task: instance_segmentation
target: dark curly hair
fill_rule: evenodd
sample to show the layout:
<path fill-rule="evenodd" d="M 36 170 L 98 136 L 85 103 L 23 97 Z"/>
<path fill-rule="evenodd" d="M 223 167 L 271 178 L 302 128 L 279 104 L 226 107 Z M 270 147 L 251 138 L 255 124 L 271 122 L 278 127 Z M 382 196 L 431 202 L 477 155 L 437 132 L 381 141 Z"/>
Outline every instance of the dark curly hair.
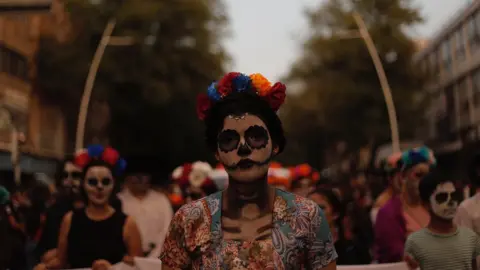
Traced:
<path fill-rule="evenodd" d="M 246 113 L 254 115 L 260 118 L 268 128 L 273 144 L 279 148 L 278 155 L 284 150 L 286 143 L 284 132 L 281 121 L 275 111 L 271 109 L 270 105 L 265 101 L 261 99 L 254 93 L 247 91 L 242 92 L 235 92 L 230 94 L 212 106 L 205 119 L 206 129 L 206 139 L 207 145 L 212 152 L 217 151 L 217 137 L 223 127 L 225 118 L 230 115 L 239 116 Z"/>

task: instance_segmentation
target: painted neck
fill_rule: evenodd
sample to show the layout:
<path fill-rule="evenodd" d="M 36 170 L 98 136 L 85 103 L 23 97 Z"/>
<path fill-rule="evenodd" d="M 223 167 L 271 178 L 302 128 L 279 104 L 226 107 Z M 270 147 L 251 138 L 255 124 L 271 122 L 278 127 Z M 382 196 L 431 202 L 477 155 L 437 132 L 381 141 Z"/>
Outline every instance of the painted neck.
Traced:
<path fill-rule="evenodd" d="M 229 179 L 229 185 L 227 189 L 224 193 L 224 199 L 223 209 L 229 212 L 238 212 L 244 206 L 248 204 L 256 204 L 261 210 L 265 210 L 269 209 L 270 205 L 270 201 L 272 192 L 274 192 L 274 188 L 269 187 L 267 180 L 267 176 L 266 175 L 258 179 L 250 182 L 246 182 L 238 181 L 234 179 Z M 235 216 L 239 213 L 231 213 Z"/>

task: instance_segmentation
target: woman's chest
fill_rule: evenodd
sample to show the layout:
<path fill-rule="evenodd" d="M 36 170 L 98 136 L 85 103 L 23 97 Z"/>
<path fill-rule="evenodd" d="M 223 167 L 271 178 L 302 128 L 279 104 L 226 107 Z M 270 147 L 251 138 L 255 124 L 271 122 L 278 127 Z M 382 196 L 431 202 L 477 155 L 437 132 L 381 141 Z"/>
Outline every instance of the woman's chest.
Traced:
<path fill-rule="evenodd" d="M 270 237 L 263 240 L 251 241 L 242 241 L 221 239 L 217 245 L 213 245 L 209 250 L 196 258 L 193 262 L 193 269 L 232 269 L 236 270 L 273 269 L 279 270 L 286 269 L 303 269 L 306 257 L 306 240 L 302 237 L 297 237 L 290 235 L 278 228 L 272 228 Z"/>

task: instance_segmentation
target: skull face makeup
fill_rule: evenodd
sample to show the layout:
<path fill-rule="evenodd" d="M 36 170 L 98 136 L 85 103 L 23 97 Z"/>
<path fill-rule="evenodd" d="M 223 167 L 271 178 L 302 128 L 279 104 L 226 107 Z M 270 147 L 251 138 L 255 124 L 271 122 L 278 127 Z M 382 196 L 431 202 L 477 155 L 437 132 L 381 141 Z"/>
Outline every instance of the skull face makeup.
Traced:
<path fill-rule="evenodd" d="M 450 220 L 454 218 L 458 204 L 459 204 L 461 194 L 457 190 L 452 182 L 444 182 L 446 183 L 439 184 L 434 192 L 430 197 L 430 203 L 432 211 L 435 215 L 443 219 Z"/>
<path fill-rule="evenodd" d="M 114 179 L 110 170 L 110 169 L 104 166 L 92 166 L 86 171 L 84 180 L 83 187 L 87 195 L 89 203 L 99 206 L 103 205 L 108 204 L 110 196 L 113 190 L 114 186 Z"/>
<path fill-rule="evenodd" d="M 218 147 L 216 157 L 222 163 L 231 177 L 239 181 L 243 181 L 247 182 L 255 180 L 267 174 L 270 161 L 273 155 L 274 151 L 271 138 L 268 130 L 264 122 L 258 116 L 247 114 L 240 116 L 229 116 L 225 118 L 223 128 L 218 136 L 217 143 Z"/>
<path fill-rule="evenodd" d="M 81 169 L 72 162 L 66 162 L 64 166 L 64 168 L 61 178 L 62 176 L 62 187 L 68 192 L 73 192 L 74 194 L 78 194 L 80 190 L 81 180 L 82 172 L 81 174 Z"/>

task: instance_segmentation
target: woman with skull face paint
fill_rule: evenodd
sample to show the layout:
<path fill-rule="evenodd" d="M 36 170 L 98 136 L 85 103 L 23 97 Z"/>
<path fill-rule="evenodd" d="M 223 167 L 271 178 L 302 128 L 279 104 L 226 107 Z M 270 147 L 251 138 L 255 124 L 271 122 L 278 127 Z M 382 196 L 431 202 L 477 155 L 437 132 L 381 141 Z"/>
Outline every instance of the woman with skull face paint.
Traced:
<path fill-rule="evenodd" d="M 401 159 L 398 161 L 401 166 L 401 177 L 394 179 L 394 190 L 396 194 L 378 211 L 374 229 L 375 233 L 375 258 L 380 263 L 389 263 L 398 262 L 403 260 L 403 252 L 406 239 L 410 233 L 420 230 L 428 224 L 430 216 L 428 212 L 421 203 L 418 187 L 421 178 L 425 176 L 436 163 L 435 159 L 431 150 L 426 147 L 411 149 L 403 153 Z"/>
<path fill-rule="evenodd" d="M 419 191 L 422 202 L 429 212 L 431 217 L 427 227 L 420 230 L 410 235 L 407 240 L 405 246 L 405 250 L 406 260 L 411 269 L 417 269 L 428 270 L 447 269 L 464 270 L 477 269 L 476 264 L 476 257 L 480 255 L 480 239 L 478 235 L 470 229 L 456 226 L 453 221 L 457 207 L 463 196 L 461 189 L 457 190 L 453 182 L 445 176 L 443 172 L 435 170 L 422 179 L 419 186 Z"/>
<path fill-rule="evenodd" d="M 239 73 L 229 73 L 218 82 L 214 82 L 208 89 L 208 95 L 200 95 L 197 111 L 206 124 L 207 143 L 219 162 L 223 164 L 229 176 L 229 185 L 227 189 L 184 206 L 174 215 L 161 255 L 163 269 L 336 269 L 336 254 L 328 224 L 322 210 L 312 201 L 269 186 L 267 180 L 270 161 L 284 149 L 285 141 L 282 126 L 276 112 L 284 101 L 286 88 L 281 82 L 273 85 L 260 74 L 246 75 Z"/>
<path fill-rule="evenodd" d="M 82 174 L 81 169 L 74 164 L 73 158 L 66 158 L 59 168 L 55 177 L 55 181 L 57 192 L 55 202 L 48 210 L 46 216 L 46 220 L 44 230 L 36 249 L 35 253 L 40 261 L 46 264 L 48 268 L 53 268 L 59 263 L 57 258 L 58 230 L 61 225 L 63 217 L 70 211 L 77 209 L 82 209 L 84 206 L 84 200 L 80 193 L 80 185 Z"/>
<path fill-rule="evenodd" d="M 133 257 L 142 255 L 142 246 L 139 231 L 133 219 L 124 215 L 121 211 L 115 209 L 111 203 L 116 188 L 119 184 L 119 178 L 122 174 L 126 166 L 125 160 L 121 159 L 117 151 L 109 147 L 105 148 L 99 145 L 93 145 L 77 155 L 75 161 L 76 165 L 82 168 L 82 177 L 81 190 L 86 198 L 87 205 L 85 209 L 70 211 L 64 218 L 60 230 L 58 246 L 58 258 L 62 267 L 78 268 L 109 269 L 112 265 L 122 261 L 133 264 Z"/>

